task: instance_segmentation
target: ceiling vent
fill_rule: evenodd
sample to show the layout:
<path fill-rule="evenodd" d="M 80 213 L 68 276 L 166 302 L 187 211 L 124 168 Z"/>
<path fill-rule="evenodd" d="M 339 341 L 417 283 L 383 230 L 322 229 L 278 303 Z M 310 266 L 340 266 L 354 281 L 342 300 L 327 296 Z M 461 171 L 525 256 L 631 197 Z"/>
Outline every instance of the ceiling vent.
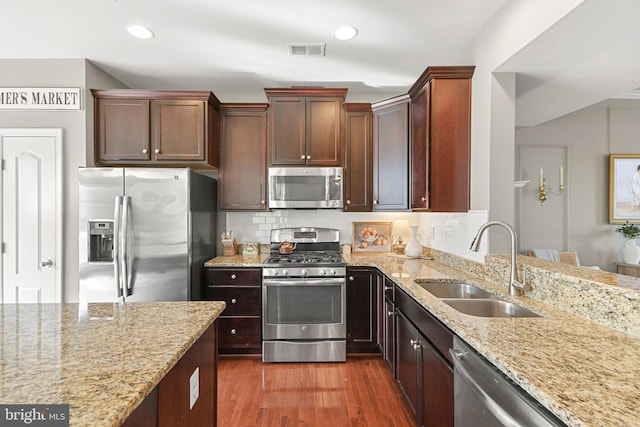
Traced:
<path fill-rule="evenodd" d="M 326 44 L 322 43 L 307 43 L 303 44 L 297 43 L 289 43 L 288 46 L 290 56 L 325 56 L 325 48 Z"/>

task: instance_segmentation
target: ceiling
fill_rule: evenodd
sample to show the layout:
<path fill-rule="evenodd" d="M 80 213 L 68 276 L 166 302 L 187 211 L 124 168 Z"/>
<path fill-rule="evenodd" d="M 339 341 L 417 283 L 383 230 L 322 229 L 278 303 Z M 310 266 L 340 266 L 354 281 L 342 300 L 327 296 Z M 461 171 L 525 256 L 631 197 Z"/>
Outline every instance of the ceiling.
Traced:
<path fill-rule="evenodd" d="M 131 88 L 175 90 L 211 90 L 225 103 L 233 97 L 255 98 L 256 93 L 265 101 L 263 87 L 313 86 L 349 87 L 349 94 L 368 94 L 372 98 L 404 93 L 428 65 L 450 65 L 451 57 L 470 41 L 474 35 L 508 0 L 325 0 L 321 1 L 277 0 L 22 0 L 10 2 L 10 20 L 5 13 L 0 28 L 0 58 L 87 58 Z M 289 56 L 287 43 L 326 43 L 326 55 L 322 57 Z M 126 33 L 126 26 L 133 23 L 142 24 L 152 29 L 156 36 L 149 40 L 136 40 Z M 339 41 L 333 37 L 333 30 L 341 24 L 355 25 L 360 32 L 352 41 Z"/>
<path fill-rule="evenodd" d="M 3 6 L 3 18 L 0 27 L 0 58 L 86 58 L 131 88 L 173 90 L 212 90 L 222 102 L 266 101 L 263 89 L 269 87 L 311 86 L 347 87 L 349 101 L 375 101 L 406 92 L 428 65 L 473 65 L 453 62 L 482 28 L 510 0 L 326 0 L 313 2 L 300 0 L 19 0 Z M 635 54 L 640 43 L 640 28 L 635 21 L 640 14 L 640 1 L 564 0 L 580 5 L 494 70 L 517 73 L 516 123 L 532 126 L 640 86 L 640 55 Z M 326 56 L 290 56 L 287 43 L 326 43 Z M 352 41 L 338 41 L 331 33 L 340 24 L 356 25 L 360 33 Z M 156 36 L 149 40 L 133 39 L 125 30 L 133 22 L 152 28 Z"/>

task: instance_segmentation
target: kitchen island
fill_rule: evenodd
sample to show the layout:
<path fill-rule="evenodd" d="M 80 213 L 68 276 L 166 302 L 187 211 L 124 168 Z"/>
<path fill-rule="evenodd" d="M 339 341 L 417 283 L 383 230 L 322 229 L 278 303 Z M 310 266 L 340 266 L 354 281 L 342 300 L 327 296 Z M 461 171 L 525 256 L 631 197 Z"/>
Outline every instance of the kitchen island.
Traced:
<path fill-rule="evenodd" d="M 200 390 L 192 411 L 212 412 L 215 422 L 215 369 L 216 351 L 215 334 L 216 320 L 225 307 L 224 302 L 150 302 L 143 303 L 37 304 L 2 304 L 2 384 L 0 395 L 0 404 L 69 404 L 69 421 L 71 426 L 121 426 L 140 406 L 150 411 L 143 418 L 155 417 L 156 404 L 158 410 L 178 412 L 184 398 L 189 411 L 188 376 L 185 385 L 174 386 L 176 378 L 181 378 L 185 367 L 189 375 L 194 371 L 188 368 L 198 359 Z M 162 384 L 186 394 L 170 404 L 161 405 L 167 397 Z M 207 402 L 207 388 L 214 393 L 213 399 Z"/>
<path fill-rule="evenodd" d="M 583 277 L 575 276 L 575 284 L 557 278 L 574 267 L 545 262 L 529 257 L 519 257 L 522 267 L 527 270 L 527 282 L 532 288 L 525 297 L 510 297 L 507 291 L 508 257 L 488 256 L 485 264 L 436 256 L 436 260 L 409 260 L 380 254 L 353 254 L 344 256 L 349 267 L 376 267 L 428 311 L 561 420 L 568 426 L 623 426 L 640 425 L 640 412 L 636 403 L 640 401 L 640 340 L 633 328 L 638 311 L 617 304 L 621 302 L 634 307 L 640 297 L 635 279 L 584 269 Z M 418 285 L 421 280 L 463 280 L 477 285 L 507 300 L 528 308 L 543 316 L 536 318 L 486 318 L 467 315 L 457 311 Z M 218 257 L 205 264 L 210 267 L 254 267 L 260 265 L 260 257 Z M 588 311 L 595 314 L 590 320 Z"/>

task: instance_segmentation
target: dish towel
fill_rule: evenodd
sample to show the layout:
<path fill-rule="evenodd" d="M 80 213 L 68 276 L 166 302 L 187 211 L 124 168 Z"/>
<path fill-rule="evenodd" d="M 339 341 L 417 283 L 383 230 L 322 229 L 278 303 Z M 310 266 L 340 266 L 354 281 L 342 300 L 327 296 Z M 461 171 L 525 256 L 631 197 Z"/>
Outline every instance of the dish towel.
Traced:
<path fill-rule="evenodd" d="M 560 262 L 559 254 L 557 250 L 553 249 L 532 249 L 533 253 L 535 257 L 547 260 L 556 262 Z"/>

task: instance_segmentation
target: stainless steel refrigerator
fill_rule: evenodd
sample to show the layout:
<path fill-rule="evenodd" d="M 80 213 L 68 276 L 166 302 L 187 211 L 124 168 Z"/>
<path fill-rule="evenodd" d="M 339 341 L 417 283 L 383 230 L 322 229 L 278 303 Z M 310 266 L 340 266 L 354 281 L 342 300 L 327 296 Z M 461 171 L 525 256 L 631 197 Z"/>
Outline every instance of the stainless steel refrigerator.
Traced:
<path fill-rule="evenodd" d="M 150 168 L 79 168 L 79 302 L 143 301 L 175 301 L 200 299 L 204 273 L 204 262 L 215 256 L 217 181 L 211 177 L 186 169 Z"/>

